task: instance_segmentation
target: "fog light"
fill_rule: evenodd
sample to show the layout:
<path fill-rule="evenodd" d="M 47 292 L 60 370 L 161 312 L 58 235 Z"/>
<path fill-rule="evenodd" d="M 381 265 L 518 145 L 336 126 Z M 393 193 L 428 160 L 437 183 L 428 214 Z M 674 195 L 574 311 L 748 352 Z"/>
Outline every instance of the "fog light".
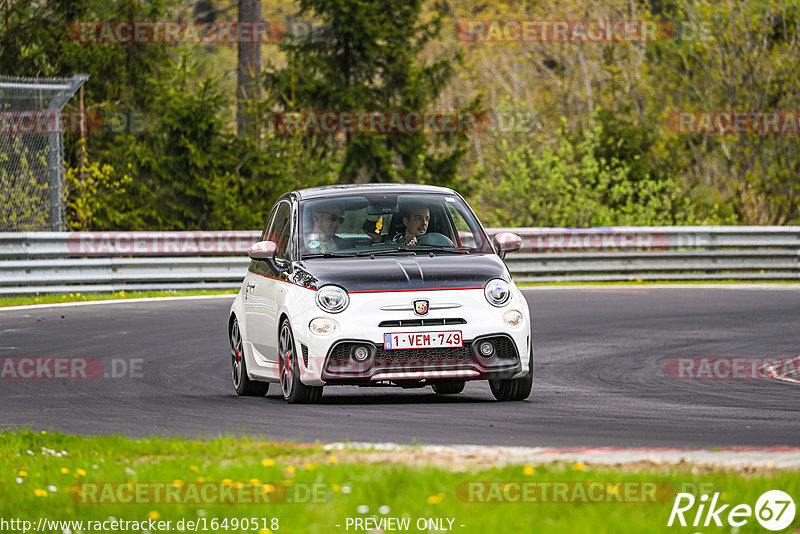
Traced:
<path fill-rule="evenodd" d="M 332 334 L 335 330 L 335 323 L 331 319 L 325 318 L 314 318 L 309 324 L 309 328 L 312 333 L 318 336 L 327 336 Z"/>
<path fill-rule="evenodd" d="M 359 362 L 363 362 L 367 360 L 370 356 L 370 352 L 365 346 L 359 346 L 354 349 L 352 353 L 352 357 L 355 361 Z"/>
<path fill-rule="evenodd" d="M 480 344 L 479 349 L 482 355 L 487 357 L 492 355 L 494 351 L 494 348 L 492 343 L 487 341 L 485 341 Z"/>
<path fill-rule="evenodd" d="M 519 311 L 515 310 L 510 310 L 504 314 L 503 318 L 506 325 L 512 328 L 516 327 L 522 324 L 523 316 Z"/>

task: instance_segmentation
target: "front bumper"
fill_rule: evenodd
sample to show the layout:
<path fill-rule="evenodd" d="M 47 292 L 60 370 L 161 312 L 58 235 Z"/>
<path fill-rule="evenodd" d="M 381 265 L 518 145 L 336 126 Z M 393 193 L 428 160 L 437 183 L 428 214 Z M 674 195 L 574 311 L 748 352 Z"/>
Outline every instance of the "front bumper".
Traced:
<path fill-rule="evenodd" d="M 322 372 L 322 379 L 329 383 L 340 383 L 357 384 L 374 381 L 457 379 L 510 378 L 521 371 L 521 362 L 512 338 L 505 334 L 494 334 L 467 341 L 460 348 L 437 348 L 385 350 L 382 344 L 375 344 L 366 340 L 346 340 L 335 343 L 328 352 Z M 352 355 L 357 346 L 369 349 L 369 357 L 363 362 L 356 361 Z M 485 342 L 491 343 L 494 349 L 489 357 L 480 354 L 479 347 Z"/>
<path fill-rule="evenodd" d="M 487 303 L 481 290 L 447 290 L 432 292 L 388 292 L 376 295 L 351 294 L 350 307 L 340 314 L 328 315 L 313 307 L 295 319 L 294 332 L 299 350 L 300 378 L 306 385 L 366 385 L 384 382 L 414 381 L 499 379 L 516 378 L 528 372 L 530 348 L 530 324 L 527 304 L 517 290 L 507 306 L 496 308 Z M 458 330 L 462 332 L 463 347 L 384 350 L 384 335 L 399 332 L 434 332 L 444 330 Z M 416 318 L 412 312 L 385 310 L 420 298 L 430 299 L 432 309 L 436 304 L 459 304 L 457 308 L 432 310 L 424 317 L 427 322 L 445 321 L 444 325 L 405 326 Z M 307 326 L 312 319 L 323 316 L 336 322 L 336 332 L 330 337 L 315 336 Z M 505 325 L 503 314 L 512 309 L 522 311 L 524 323 L 513 329 Z M 369 358 L 358 363 L 351 354 L 357 346 L 368 348 Z M 486 341 L 491 341 L 495 350 L 488 357 L 480 353 L 479 346 Z M 380 326 L 403 320 L 403 326 L 395 327 Z M 455 319 L 460 322 L 455 324 L 447 322 Z"/>

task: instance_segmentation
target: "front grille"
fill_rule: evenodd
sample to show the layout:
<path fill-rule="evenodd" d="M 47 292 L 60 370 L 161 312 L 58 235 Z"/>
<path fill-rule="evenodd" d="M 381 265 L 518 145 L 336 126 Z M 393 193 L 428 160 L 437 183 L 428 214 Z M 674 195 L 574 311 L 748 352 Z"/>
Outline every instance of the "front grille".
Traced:
<path fill-rule="evenodd" d="M 492 341 L 495 347 L 495 352 L 493 357 L 504 360 L 515 359 L 517 358 L 517 352 L 511 339 L 504 336 L 496 336 L 498 337 L 484 338 L 481 341 L 487 340 Z"/>
<path fill-rule="evenodd" d="M 323 373 L 328 378 L 362 377 L 368 378 L 378 373 L 387 372 L 433 372 L 447 370 L 459 370 L 474 369 L 484 374 L 518 368 L 519 362 L 513 341 L 507 336 L 498 335 L 479 338 L 471 342 L 465 342 L 463 347 L 434 348 L 420 349 L 421 348 L 388 350 L 368 342 L 349 341 L 337 344 L 330 352 Z M 369 347 L 370 357 L 367 361 L 360 363 L 351 359 L 351 351 L 358 346 Z M 478 355 L 476 344 L 487 340 L 494 343 L 495 351 L 489 358 Z"/>
<path fill-rule="evenodd" d="M 446 325 L 458 325 L 467 323 L 465 319 L 461 318 L 420 318 L 418 319 L 392 320 L 381 321 L 378 326 L 382 328 L 401 327 L 439 326 Z"/>
<path fill-rule="evenodd" d="M 397 366 L 410 366 L 419 365 L 423 367 L 433 365 L 445 365 L 452 363 L 473 362 L 473 354 L 470 343 L 462 347 L 456 347 L 421 349 L 403 349 L 387 350 L 378 346 L 374 359 L 374 365 L 388 369 Z"/>

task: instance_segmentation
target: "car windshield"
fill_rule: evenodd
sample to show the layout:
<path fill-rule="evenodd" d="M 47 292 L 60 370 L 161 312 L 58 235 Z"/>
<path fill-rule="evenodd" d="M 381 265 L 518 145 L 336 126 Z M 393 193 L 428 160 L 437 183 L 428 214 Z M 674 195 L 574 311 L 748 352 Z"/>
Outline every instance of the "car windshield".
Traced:
<path fill-rule="evenodd" d="M 494 253 L 485 233 L 471 210 L 459 196 L 435 194 L 390 194 L 377 192 L 365 195 L 308 200 L 300 203 L 300 249 L 303 258 L 324 257 L 340 257 L 372 254 L 409 254 L 418 253 L 451 254 Z"/>

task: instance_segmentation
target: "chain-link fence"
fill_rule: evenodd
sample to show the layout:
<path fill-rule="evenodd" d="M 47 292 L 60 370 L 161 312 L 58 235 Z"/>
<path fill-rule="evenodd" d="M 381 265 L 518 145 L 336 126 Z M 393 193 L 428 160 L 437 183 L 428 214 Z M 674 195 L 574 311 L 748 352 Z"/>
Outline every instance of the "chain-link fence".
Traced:
<path fill-rule="evenodd" d="M 0 76 L 0 232 L 37 231 L 61 231 L 64 226 L 64 180 L 62 108 L 88 78 L 88 75 L 77 75 L 70 78 L 24 78 Z"/>

